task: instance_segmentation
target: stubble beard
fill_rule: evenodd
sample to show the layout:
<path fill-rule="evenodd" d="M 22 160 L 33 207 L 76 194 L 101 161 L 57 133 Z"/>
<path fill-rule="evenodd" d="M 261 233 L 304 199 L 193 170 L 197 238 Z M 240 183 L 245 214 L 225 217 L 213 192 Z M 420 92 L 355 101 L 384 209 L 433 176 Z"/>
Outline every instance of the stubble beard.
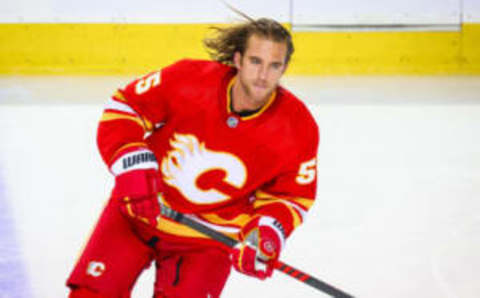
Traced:
<path fill-rule="evenodd" d="M 258 106 L 254 108 L 259 108 L 266 104 L 275 87 L 268 88 L 267 86 L 266 91 L 261 95 L 256 95 L 254 91 L 253 92 L 252 87 L 255 88 L 253 84 L 249 85 L 244 82 L 240 79 L 240 84 L 245 94 L 251 103 L 253 103 Z"/>

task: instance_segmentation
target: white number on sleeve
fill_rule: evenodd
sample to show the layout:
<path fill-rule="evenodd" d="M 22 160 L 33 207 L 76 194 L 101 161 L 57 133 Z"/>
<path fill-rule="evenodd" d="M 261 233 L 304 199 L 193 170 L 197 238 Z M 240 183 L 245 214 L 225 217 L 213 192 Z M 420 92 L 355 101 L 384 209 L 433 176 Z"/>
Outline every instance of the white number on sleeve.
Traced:
<path fill-rule="evenodd" d="M 135 86 L 135 91 L 138 95 L 142 94 L 146 92 L 151 88 L 160 84 L 160 72 L 155 72 L 143 79 L 139 80 Z"/>
<path fill-rule="evenodd" d="M 308 184 L 314 181 L 316 176 L 316 158 L 307 161 L 300 164 L 299 170 L 298 174 L 296 178 L 296 182 L 303 185 Z"/>

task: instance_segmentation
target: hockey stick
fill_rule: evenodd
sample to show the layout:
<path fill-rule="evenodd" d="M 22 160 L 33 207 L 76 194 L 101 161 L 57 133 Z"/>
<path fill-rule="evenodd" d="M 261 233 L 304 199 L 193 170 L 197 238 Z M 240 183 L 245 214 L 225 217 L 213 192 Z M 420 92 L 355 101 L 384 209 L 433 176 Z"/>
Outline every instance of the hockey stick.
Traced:
<path fill-rule="evenodd" d="M 231 248 L 235 246 L 238 242 L 238 241 L 212 229 L 180 212 L 174 210 L 162 204 L 161 205 L 161 209 L 162 215 L 175 221 L 176 222 L 183 224 L 203 234 L 208 236 L 212 239 L 216 240 Z M 298 280 L 311 286 L 316 289 L 328 294 L 333 297 L 342 298 L 353 298 L 353 296 L 342 291 L 316 278 L 278 260 L 274 268 Z"/>

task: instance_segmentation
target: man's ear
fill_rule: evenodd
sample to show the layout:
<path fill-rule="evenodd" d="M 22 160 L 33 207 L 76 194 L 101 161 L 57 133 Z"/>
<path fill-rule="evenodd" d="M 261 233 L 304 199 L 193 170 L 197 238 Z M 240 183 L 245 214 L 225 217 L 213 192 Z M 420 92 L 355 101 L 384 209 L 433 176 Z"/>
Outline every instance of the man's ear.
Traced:
<path fill-rule="evenodd" d="M 242 63 L 242 54 L 238 51 L 237 50 L 234 54 L 233 59 L 234 64 L 237 69 L 239 69 L 241 67 Z"/>

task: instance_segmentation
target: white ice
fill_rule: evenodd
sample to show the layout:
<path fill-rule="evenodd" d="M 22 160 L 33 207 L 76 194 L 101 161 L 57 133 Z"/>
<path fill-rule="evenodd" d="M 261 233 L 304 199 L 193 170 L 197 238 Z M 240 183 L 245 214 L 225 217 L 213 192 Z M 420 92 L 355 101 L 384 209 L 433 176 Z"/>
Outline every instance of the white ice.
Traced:
<path fill-rule="evenodd" d="M 291 237 L 282 256 L 283 261 L 357 296 L 372 298 L 396 297 L 475 298 L 480 296 L 480 77 L 286 77 L 283 83 L 307 102 L 321 129 L 321 143 L 318 155 L 318 198 L 305 223 Z M 2 76 L 0 80 L 0 179 L 2 211 L 12 213 L 0 217 L 11 221 L 15 248 L 7 250 L 1 248 L 0 267 L 8 258 L 18 258 L 18 266 L 24 266 L 26 287 L 31 289 L 30 298 L 66 297 L 67 292 L 64 283 L 102 208 L 113 182 L 98 154 L 95 143 L 96 127 L 104 102 L 115 89 L 132 79 L 123 77 L 40 77 Z M 314 289 L 278 272 L 269 281 L 261 282 L 233 272 L 222 297 L 236 298 L 253 297 L 327 297 Z M 133 297 L 152 297 L 153 277 L 151 270 L 143 274 L 135 288 Z M 0 297 L 28 297 L 19 291 L 0 290 Z M 12 278 L 8 272 L 0 272 L 0 280 Z M 6 235 L 1 235 L 0 245 L 6 245 Z"/>

